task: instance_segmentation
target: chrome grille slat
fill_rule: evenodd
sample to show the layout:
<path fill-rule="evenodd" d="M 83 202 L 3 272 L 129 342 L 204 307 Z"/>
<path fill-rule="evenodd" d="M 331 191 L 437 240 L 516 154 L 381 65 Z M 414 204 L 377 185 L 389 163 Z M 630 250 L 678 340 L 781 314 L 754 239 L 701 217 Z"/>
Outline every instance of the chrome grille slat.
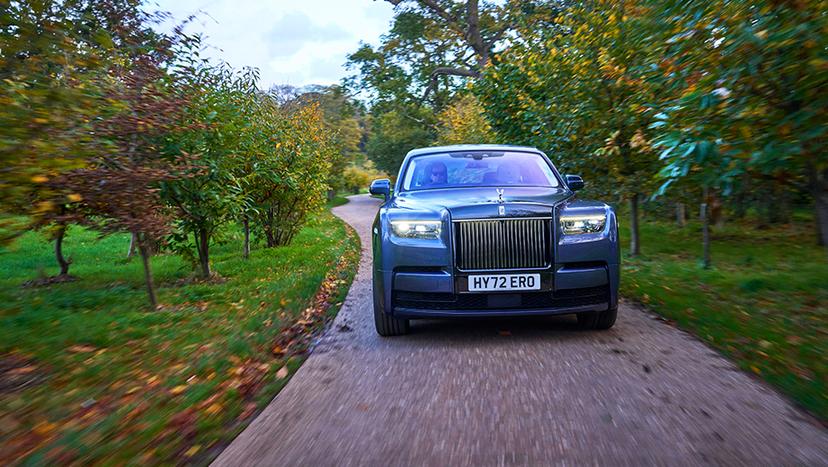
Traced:
<path fill-rule="evenodd" d="M 550 264 L 551 226 L 551 218 L 510 218 L 508 219 L 493 219 L 463 220 L 454 222 L 455 248 L 455 260 L 460 270 L 491 270 L 545 268 Z"/>

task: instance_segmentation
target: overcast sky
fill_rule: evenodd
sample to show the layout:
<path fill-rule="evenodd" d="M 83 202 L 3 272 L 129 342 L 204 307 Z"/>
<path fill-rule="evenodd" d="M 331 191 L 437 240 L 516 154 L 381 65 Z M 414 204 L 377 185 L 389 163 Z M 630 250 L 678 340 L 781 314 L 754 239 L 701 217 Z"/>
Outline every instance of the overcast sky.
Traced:
<path fill-rule="evenodd" d="M 336 83 L 347 74 L 344 66 L 346 55 L 358 49 L 360 41 L 376 45 L 380 36 L 388 30 L 393 14 L 393 6 L 383 0 L 150 0 L 145 7 L 169 12 L 180 21 L 193 14 L 198 18 L 186 29 L 188 33 L 201 32 L 207 36 L 206 43 L 212 47 L 205 52 L 208 56 L 222 59 L 237 69 L 246 66 L 259 68 L 261 75 L 261 88 L 267 88 L 274 84 L 288 84 L 296 86 Z"/>

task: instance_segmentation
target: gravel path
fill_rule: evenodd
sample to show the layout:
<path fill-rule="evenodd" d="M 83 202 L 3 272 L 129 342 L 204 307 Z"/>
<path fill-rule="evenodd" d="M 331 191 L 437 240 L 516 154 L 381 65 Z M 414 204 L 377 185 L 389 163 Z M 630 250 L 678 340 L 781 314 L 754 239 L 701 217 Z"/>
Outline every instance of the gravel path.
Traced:
<path fill-rule="evenodd" d="M 356 229 L 362 240 L 363 255 L 357 276 L 335 323 L 291 381 L 252 424 L 218 458 L 215 465 L 379 465 L 540 465 L 557 464 L 686 465 L 709 464 L 744 465 L 828 465 L 828 432 L 780 396 L 695 339 L 632 306 L 622 304 L 616 326 L 607 332 L 578 332 L 571 317 L 499 320 L 413 322 L 411 336 L 381 338 L 374 333 L 371 311 L 371 272 L 370 228 L 379 202 L 364 195 L 351 197 L 351 202 L 333 211 Z"/>

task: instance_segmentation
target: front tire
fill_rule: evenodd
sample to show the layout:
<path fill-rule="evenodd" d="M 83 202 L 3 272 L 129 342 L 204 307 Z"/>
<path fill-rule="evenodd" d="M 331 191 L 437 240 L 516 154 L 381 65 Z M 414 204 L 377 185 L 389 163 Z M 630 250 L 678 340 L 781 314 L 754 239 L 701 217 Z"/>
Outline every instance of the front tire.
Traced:
<path fill-rule="evenodd" d="M 410 327 L 408 319 L 395 318 L 386 313 L 374 302 L 374 317 L 376 332 L 381 336 L 388 337 L 408 334 Z"/>
<path fill-rule="evenodd" d="M 611 328 L 615 324 L 617 317 L 617 308 L 611 309 L 599 312 L 589 312 L 577 314 L 578 324 L 581 329 L 586 330 L 606 330 Z"/>

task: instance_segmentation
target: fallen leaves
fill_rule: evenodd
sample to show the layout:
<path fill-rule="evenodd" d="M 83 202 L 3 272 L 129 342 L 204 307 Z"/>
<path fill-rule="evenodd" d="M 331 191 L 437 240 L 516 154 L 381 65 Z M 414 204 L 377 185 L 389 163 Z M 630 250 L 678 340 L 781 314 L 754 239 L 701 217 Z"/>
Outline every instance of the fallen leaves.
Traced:
<path fill-rule="evenodd" d="M 244 409 L 237 419 L 243 420 L 248 418 L 254 414 L 257 409 L 257 404 L 254 402 L 249 402 L 245 404 Z"/>
<path fill-rule="evenodd" d="M 40 436 L 46 437 L 50 435 L 54 432 L 57 427 L 57 424 L 43 421 L 37 424 L 36 424 L 32 431 L 36 434 Z"/>
<path fill-rule="evenodd" d="M 347 270 L 349 264 L 355 259 L 345 254 L 339 261 L 336 267 L 331 270 L 323 281 L 312 300 L 311 305 L 304 309 L 299 318 L 295 322 L 280 333 L 271 349 L 271 353 L 277 357 L 282 357 L 301 354 L 305 352 L 309 341 L 314 332 L 324 323 L 327 317 L 327 313 L 339 291 L 348 282 L 339 278 L 339 271 Z M 282 298 L 280 304 L 284 306 L 288 303 Z"/>
<path fill-rule="evenodd" d="M 800 345 L 803 341 L 801 337 L 793 335 L 786 337 L 785 341 L 789 344 L 792 345 L 796 346 Z"/>
<path fill-rule="evenodd" d="M 41 382 L 45 379 L 45 372 L 38 367 L 33 359 L 17 354 L 9 354 L 5 355 L 0 355 L 0 394 L 19 391 Z"/>
<path fill-rule="evenodd" d="M 350 260 L 335 267 L 341 270 L 328 275 L 311 298 L 291 290 L 272 290 L 266 295 L 234 295 L 231 301 L 185 301 L 168 307 L 172 312 L 149 325 L 113 320 L 102 327 L 111 339 L 104 343 L 78 335 L 69 336 L 69 342 L 55 349 L 54 358 L 44 361 L 25 358 L 6 360 L 0 354 L 0 376 L 14 376 L 17 381 L 41 379 L 50 387 L 36 390 L 35 400 L 22 402 L 8 414 L 0 414 L 0 452 L 21 460 L 36 452 L 51 463 L 95 463 L 95 456 L 83 455 L 60 443 L 65 439 L 75 439 L 84 446 L 96 446 L 109 459 L 131 458 L 145 464 L 204 463 L 216 452 L 213 448 L 227 432 L 247 423 L 262 409 L 262 401 L 272 398 L 270 392 L 286 384 L 300 360 L 292 356 L 306 353 L 310 340 L 329 319 L 331 303 L 338 302 L 344 284 L 342 271 L 351 271 L 359 255 L 356 247 Z M 66 409 L 62 415 L 47 414 L 42 408 L 51 405 Z M 48 329 L 64 329 L 64 322 L 53 320 Z M 196 329 L 186 320 L 194 316 L 203 327 Z M 0 396 L 18 387 L 4 389 L 0 377 Z M 257 339 L 264 334 L 270 337 L 263 345 Z M 248 321 L 259 324 L 259 330 L 246 325 Z M 272 276 L 252 281 L 272 282 Z M 180 326 L 186 333 L 176 332 Z"/>

